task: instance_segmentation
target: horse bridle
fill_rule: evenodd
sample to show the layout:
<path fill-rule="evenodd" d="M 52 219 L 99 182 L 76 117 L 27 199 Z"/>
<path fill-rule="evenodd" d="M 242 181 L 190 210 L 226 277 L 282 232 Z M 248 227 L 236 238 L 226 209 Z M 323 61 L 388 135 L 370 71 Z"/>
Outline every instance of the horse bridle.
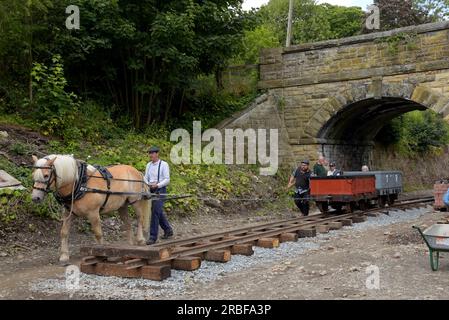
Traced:
<path fill-rule="evenodd" d="M 32 166 L 32 168 L 39 169 L 49 169 L 50 171 L 50 173 L 49 178 L 43 181 L 39 180 L 33 181 L 36 183 L 40 183 L 45 184 L 45 188 L 35 187 L 33 184 L 33 189 L 34 189 L 45 192 L 46 193 L 50 193 L 51 191 L 50 187 L 53 182 L 56 182 L 57 174 L 56 176 L 54 165 L 50 166 Z"/>

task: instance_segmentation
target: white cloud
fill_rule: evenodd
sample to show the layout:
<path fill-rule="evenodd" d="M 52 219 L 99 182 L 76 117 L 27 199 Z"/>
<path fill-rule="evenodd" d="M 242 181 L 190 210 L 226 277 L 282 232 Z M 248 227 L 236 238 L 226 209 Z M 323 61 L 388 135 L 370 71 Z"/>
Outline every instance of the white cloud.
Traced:
<path fill-rule="evenodd" d="M 260 6 L 265 4 L 269 2 L 269 0 L 245 0 L 242 7 L 243 7 L 244 10 L 249 10 L 252 8 L 259 8 Z"/>

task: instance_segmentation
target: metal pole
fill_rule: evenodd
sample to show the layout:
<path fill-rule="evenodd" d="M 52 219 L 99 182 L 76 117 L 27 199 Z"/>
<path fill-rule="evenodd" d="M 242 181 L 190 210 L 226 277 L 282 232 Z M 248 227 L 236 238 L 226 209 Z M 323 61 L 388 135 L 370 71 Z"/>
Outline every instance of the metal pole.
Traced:
<path fill-rule="evenodd" d="M 288 19 L 287 34 L 286 43 L 286 47 L 288 47 L 291 45 L 292 27 L 293 9 L 293 1 L 295 0 L 289 0 L 289 4 Z"/>

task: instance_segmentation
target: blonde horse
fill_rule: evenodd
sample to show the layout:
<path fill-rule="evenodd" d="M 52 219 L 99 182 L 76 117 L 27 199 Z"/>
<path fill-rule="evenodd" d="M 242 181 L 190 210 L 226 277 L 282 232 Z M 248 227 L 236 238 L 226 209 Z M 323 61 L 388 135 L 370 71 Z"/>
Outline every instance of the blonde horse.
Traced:
<path fill-rule="evenodd" d="M 79 168 L 77 160 L 71 156 L 65 155 L 50 155 L 41 159 L 33 156 L 34 169 L 33 176 L 34 183 L 32 194 L 32 200 L 37 203 L 43 201 L 47 192 L 53 192 L 60 197 L 64 197 L 69 200 L 67 203 L 61 230 L 61 248 L 60 263 L 67 263 L 69 259 L 69 250 L 68 239 L 71 222 L 73 215 L 89 219 L 97 243 L 103 243 L 103 237 L 100 218 L 100 214 L 111 213 L 118 210 L 127 230 L 128 242 L 134 245 L 132 225 L 129 220 L 128 206 L 132 205 L 135 210 L 138 221 L 137 232 L 137 244 L 144 245 L 148 230 L 151 201 L 143 199 L 141 193 L 148 191 L 148 187 L 143 183 L 136 182 L 143 181 L 143 175 L 136 169 L 127 165 L 115 165 L 107 168 L 114 178 L 110 180 L 110 195 L 95 191 L 87 192 L 76 201 L 73 194 L 79 185 Z M 107 182 L 95 167 L 87 164 L 86 171 L 87 176 L 91 176 L 85 185 L 86 189 L 108 191 Z"/>

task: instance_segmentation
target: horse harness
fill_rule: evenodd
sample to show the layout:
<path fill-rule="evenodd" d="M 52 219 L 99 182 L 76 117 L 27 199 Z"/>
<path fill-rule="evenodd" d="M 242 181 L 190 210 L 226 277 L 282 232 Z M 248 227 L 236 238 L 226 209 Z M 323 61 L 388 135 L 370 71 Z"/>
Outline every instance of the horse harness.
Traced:
<path fill-rule="evenodd" d="M 106 194 L 106 197 L 100 209 L 100 211 L 104 209 L 108 201 L 111 194 L 118 194 L 120 193 L 110 191 L 111 183 L 111 179 L 114 179 L 107 167 L 96 165 L 94 166 L 101 175 L 101 177 L 89 176 L 87 173 L 87 162 L 76 160 L 78 171 L 78 176 L 72 193 L 63 197 L 57 190 L 54 194 L 56 200 L 66 208 L 70 209 L 72 201 L 78 200 L 85 196 L 86 192 Z M 35 166 L 35 168 L 42 169 L 50 169 L 50 173 L 49 178 L 43 181 L 35 181 L 37 182 L 45 184 L 45 188 L 41 188 L 33 186 L 33 189 L 39 190 L 47 193 L 51 193 L 51 184 L 56 181 L 57 177 L 54 165 L 50 166 Z M 91 178 L 103 178 L 106 182 L 107 186 L 107 190 L 92 189 L 87 187 L 87 181 Z M 116 180 L 122 180 L 121 178 Z"/>

